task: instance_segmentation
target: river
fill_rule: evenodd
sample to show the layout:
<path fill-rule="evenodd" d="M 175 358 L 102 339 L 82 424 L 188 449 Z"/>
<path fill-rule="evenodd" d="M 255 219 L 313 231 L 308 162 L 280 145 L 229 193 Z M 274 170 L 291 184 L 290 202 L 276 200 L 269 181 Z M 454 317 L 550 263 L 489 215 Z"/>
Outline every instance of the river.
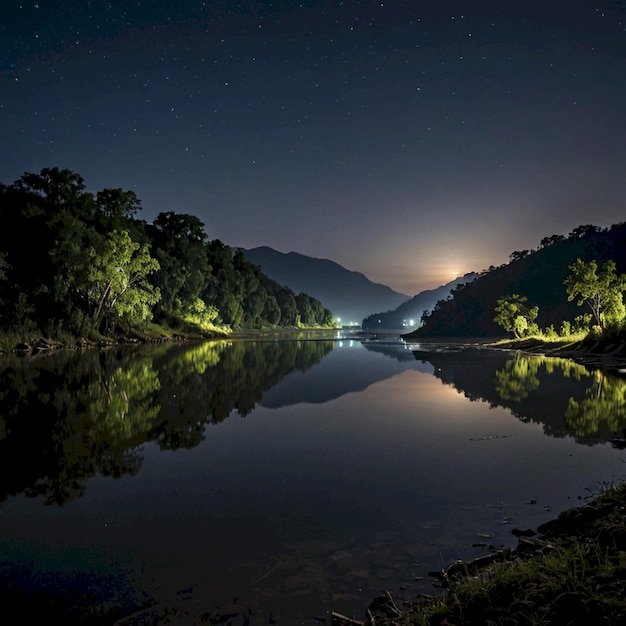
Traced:
<path fill-rule="evenodd" d="M 618 447 L 626 428 L 625 379 L 563 359 L 491 350 L 481 345 L 409 344 L 396 337 L 335 333 L 270 336 L 262 338 L 60 352 L 36 357 L 0 356 L 0 457 L 2 461 L 0 519 L 2 601 L 19 603 L 24 618 L 64 610 L 86 622 L 129 613 L 150 602 L 187 607 L 189 614 L 203 615 L 232 602 L 248 607 L 255 623 L 321 624 L 331 610 L 361 619 L 371 598 L 388 589 L 400 605 L 420 592 L 438 592 L 427 573 L 460 558 L 469 559 L 518 543 L 511 530 L 532 528 L 624 479 L 626 452 Z"/>

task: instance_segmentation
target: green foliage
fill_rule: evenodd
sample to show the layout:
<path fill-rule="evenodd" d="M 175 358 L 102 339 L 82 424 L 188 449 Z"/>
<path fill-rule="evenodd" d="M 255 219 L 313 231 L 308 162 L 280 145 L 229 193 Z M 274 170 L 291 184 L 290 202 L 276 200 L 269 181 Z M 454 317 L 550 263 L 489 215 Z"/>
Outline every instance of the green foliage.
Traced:
<path fill-rule="evenodd" d="M 572 334 L 585 334 L 590 331 L 591 318 L 591 314 L 584 314 L 576 316 L 574 321 L 574 325 L 572 329 Z"/>
<path fill-rule="evenodd" d="M 155 277 L 155 283 L 159 288 L 162 297 L 156 312 L 158 316 L 173 314 L 180 308 L 187 311 L 194 307 L 205 289 L 211 269 L 205 244 L 206 236 L 201 222 L 195 216 L 168 212 L 159 214 L 155 220 L 152 232 L 152 243 L 156 257 L 160 265 L 160 270 Z"/>
<path fill-rule="evenodd" d="M 503 400 L 518 402 L 526 397 L 532 392 L 538 389 L 539 385 L 538 371 L 540 364 L 536 359 L 523 358 L 518 355 L 513 359 L 509 360 L 502 369 L 497 371 L 494 380 L 494 388 Z"/>
<path fill-rule="evenodd" d="M 182 346 L 178 344 L 157 344 L 138 350 L 75 351 L 65 350 L 56 352 L 45 359 L 24 359 L 12 353 L 2 357 L 0 396 L 0 454 L 7 467 L 19 467 L 24 471 L 5 472 L 0 489 L 0 502 L 17 493 L 37 498 L 48 504 L 64 504 L 80 496 L 93 476 L 117 477 L 136 474 L 143 462 L 142 448 L 150 442 L 164 449 L 194 448 L 206 437 L 208 424 L 222 421 L 235 413 L 246 415 L 260 402 L 265 393 L 291 372 L 306 370 L 322 360 L 334 347 L 331 339 L 318 341 L 250 342 L 205 341 Z"/>
<path fill-rule="evenodd" d="M 9 265 L 6 261 L 6 253 L 2 252 L 0 252 L 0 281 L 5 281 L 7 278 L 7 270 L 9 269 Z"/>
<path fill-rule="evenodd" d="M 609 260 L 599 267 L 597 262 L 593 260 L 586 262 L 579 258 L 568 267 L 570 271 L 564 282 L 568 296 L 568 301 L 577 300 L 578 307 L 586 303 L 590 308 L 596 325 L 603 329 L 607 324 L 621 323 L 625 316 L 626 312 L 623 302 L 623 293 L 626 288 L 626 275 L 618 275 L 616 271 L 616 264 L 613 260 Z"/>
<path fill-rule="evenodd" d="M 91 247 L 88 254 L 90 261 L 88 271 L 87 298 L 93 311 L 93 323 L 97 331 L 104 321 L 105 327 L 111 328 L 118 324 L 136 325 L 149 320 L 151 316 L 151 308 L 158 300 L 160 296 L 158 289 L 148 282 L 148 276 L 159 268 L 158 262 L 151 257 L 147 245 L 141 245 L 131 240 L 128 231 L 114 231 L 105 239 L 99 251 Z"/>
<path fill-rule="evenodd" d="M 133 191 L 125 191 L 119 188 L 114 189 L 105 189 L 97 192 L 95 199 L 96 207 L 103 224 L 110 224 L 113 228 L 122 226 L 136 214 L 141 208 L 141 202 Z"/>
<path fill-rule="evenodd" d="M 197 326 L 203 331 L 212 331 L 217 329 L 217 321 L 219 317 L 219 312 L 215 306 L 207 305 L 202 299 L 198 298 L 192 303 L 184 304 L 180 304 L 180 313 L 183 321 L 187 324 Z"/>
<path fill-rule="evenodd" d="M 593 374 L 594 384 L 586 390 L 587 397 L 581 401 L 570 398 L 565 417 L 568 430 L 578 437 L 591 437 L 604 428 L 607 432 L 617 432 L 623 422 L 626 415 L 626 386 L 620 378 L 614 377 L 607 377 L 602 370 L 595 370 Z"/>
<path fill-rule="evenodd" d="M 559 336 L 553 325 L 549 325 L 545 330 L 544 333 L 547 339 L 555 339 Z"/>
<path fill-rule="evenodd" d="M 560 336 L 565 337 L 589 332 L 592 315 L 596 322 L 597 334 L 610 327 L 619 330 L 626 315 L 626 310 L 623 303 L 623 292 L 626 288 L 626 275 L 617 276 L 615 261 L 609 260 L 599 269 L 596 260 L 585 262 L 579 258 L 568 267 L 570 271 L 564 282 L 569 301 L 578 298 L 578 306 L 587 303 L 593 312 L 576 316 L 574 324 L 568 320 L 561 321 Z M 528 299 L 517 294 L 498 298 L 494 321 L 508 332 L 512 332 L 516 338 L 539 334 L 539 329 L 535 321 L 538 315 L 538 306 L 528 309 L 525 304 Z M 547 326 L 543 334 L 544 338 L 555 339 L 557 334 L 553 324 Z M 597 231 L 590 227 L 582 227 L 575 232 L 576 239 Z M 545 246 L 554 245 L 557 241 L 545 241 Z"/>
<path fill-rule="evenodd" d="M 528 298 L 515 294 L 498 298 L 495 310 L 497 314 L 493 320 L 508 332 L 512 332 L 516 338 L 530 335 L 538 332 L 538 327 L 535 322 L 539 311 L 537 307 L 528 308 L 525 304 Z"/>
<path fill-rule="evenodd" d="M 332 313 L 317 300 L 306 294 L 294 294 L 289 288 L 281 286 L 264 275 L 258 267 L 247 261 L 241 251 L 234 252 L 218 240 L 208 243 L 208 257 L 211 271 L 204 299 L 220 311 L 221 322 L 234 329 L 271 327 L 279 324 L 283 327 L 300 327 L 333 326 Z"/>

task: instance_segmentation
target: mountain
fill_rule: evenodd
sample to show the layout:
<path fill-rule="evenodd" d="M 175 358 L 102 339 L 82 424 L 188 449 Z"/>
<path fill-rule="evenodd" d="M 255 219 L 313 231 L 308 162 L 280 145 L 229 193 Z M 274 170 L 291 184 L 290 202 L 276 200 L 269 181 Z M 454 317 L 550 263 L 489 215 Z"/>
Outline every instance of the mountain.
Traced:
<path fill-rule="evenodd" d="M 575 228 L 568 236 L 555 235 L 543 238 L 538 249 L 512 252 L 509 263 L 485 271 L 475 280 L 454 290 L 452 298 L 439 302 L 428 316 L 423 327 L 405 336 L 409 338 L 428 337 L 439 337 L 502 336 L 507 333 L 493 321 L 498 298 L 514 294 L 526 297 L 528 307 L 538 306 L 539 314 L 536 322 L 542 330 L 552 325 L 558 333 L 564 320 L 575 324 L 576 318 L 589 312 L 589 308 L 580 306 L 575 301 L 569 302 L 564 280 L 570 272 L 569 266 L 579 258 L 586 262 L 594 260 L 600 267 L 609 260 L 615 261 L 617 274 L 626 274 L 626 223 L 620 223 L 607 228 L 586 225 Z"/>
<path fill-rule="evenodd" d="M 421 316 L 425 311 L 430 312 L 434 308 L 438 301 L 447 299 L 451 292 L 460 286 L 474 280 L 479 274 L 469 273 L 435 289 L 423 291 L 403 303 L 393 311 L 372 314 L 363 320 L 362 325 L 363 329 L 398 329 L 415 326 L 420 323 Z"/>
<path fill-rule="evenodd" d="M 331 310 L 335 319 L 339 318 L 342 324 L 360 324 L 363 319 L 374 311 L 384 309 L 394 309 L 411 296 L 394 291 L 390 287 L 370 281 L 366 276 L 358 272 L 348 270 L 334 261 L 305 256 L 295 252 L 283 253 L 268 247 L 263 246 L 251 249 L 238 248 L 247 260 L 260 267 L 263 273 L 281 285 L 286 286 L 296 293 L 304 292 L 317 299 L 327 308 Z"/>

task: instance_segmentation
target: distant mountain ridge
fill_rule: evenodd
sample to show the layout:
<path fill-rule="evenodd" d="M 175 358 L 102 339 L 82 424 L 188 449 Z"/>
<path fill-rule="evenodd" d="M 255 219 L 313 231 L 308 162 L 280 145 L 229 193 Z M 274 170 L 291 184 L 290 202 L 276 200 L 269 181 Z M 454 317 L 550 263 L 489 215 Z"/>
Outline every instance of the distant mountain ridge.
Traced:
<path fill-rule="evenodd" d="M 471 282 L 480 275 L 476 273 L 469 273 L 435 289 L 421 292 L 392 311 L 377 313 L 372 314 L 363 320 L 362 325 L 363 329 L 397 329 L 408 328 L 418 325 L 424 312 L 431 313 L 438 301 L 447 299 L 460 285 L 464 285 Z"/>
<path fill-rule="evenodd" d="M 349 270 L 334 261 L 306 256 L 295 252 L 283 253 L 266 246 L 249 249 L 238 248 L 249 262 L 260 267 L 264 274 L 281 285 L 286 286 L 296 293 L 304 292 L 316 298 L 327 308 L 331 310 L 335 319 L 340 318 L 342 324 L 354 323 L 360 325 L 363 319 L 374 311 L 394 309 L 411 297 L 395 291 L 389 287 L 369 280 L 363 273 Z"/>

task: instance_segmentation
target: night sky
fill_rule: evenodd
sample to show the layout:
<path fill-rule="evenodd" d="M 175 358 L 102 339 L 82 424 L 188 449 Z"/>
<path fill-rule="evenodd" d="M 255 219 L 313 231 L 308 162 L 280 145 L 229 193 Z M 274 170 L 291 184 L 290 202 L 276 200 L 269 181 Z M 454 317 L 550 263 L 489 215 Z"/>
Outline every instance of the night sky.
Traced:
<path fill-rule="evenodd" d="M 609 225 L 626 220 L 626 3 L 622 1 L 501 0 L 497 2 L 395 1 L 154 1 L 90 0 L 19 2 L 4 0 L 0 12 L 0 182 L 9 184 L 26 172 L 38 172 L 45 167 L 69 168 L 84 177 L 89 192 L 118 187 L 135 191 L 143 203 L 139 218 L 151 222 L 160 211 L 195 214 L 203 223 L 208 236 L 234 247 L 266 246 L 332 260 L 408 295 L 449 282 L 456 275 L 507 262 L 512 251 L 536 248 L 544 236 L 567 234 L 580 224 Z"/>

